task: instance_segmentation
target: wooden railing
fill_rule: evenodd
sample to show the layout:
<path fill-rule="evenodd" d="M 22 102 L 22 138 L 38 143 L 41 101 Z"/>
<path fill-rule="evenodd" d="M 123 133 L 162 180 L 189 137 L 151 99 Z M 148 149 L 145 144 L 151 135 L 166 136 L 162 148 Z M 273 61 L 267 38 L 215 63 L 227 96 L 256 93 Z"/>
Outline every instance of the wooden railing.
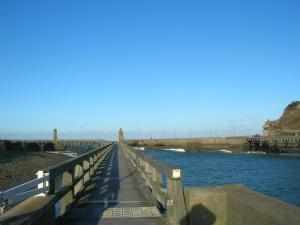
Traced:
<path fill-rule="evenodd" d="M 120 144 L 121 149 L 125 152 L 129 160 L 139 173 L 143 180 L 145 185 L 150 189 L 153 198 L 159 206 L 166 212 L 166 216 L 168 224 L 181 225 L 187 224 L 187 218 L 183 190 L 181 182 L 181 170 L 176 167 L 168 165 L 161 161 L 145 155 L 142 151 L 133 149 L 133 148 L 123 143 Z"/>
<path fill-rule="evenodd" d="M 49 178 L 49 174 L 42 171 L 38 171 L 37 176 L 38 174 L 38 178 L 34 179 L 22 184 L 7 190 L 0 192 L 0 215 L 10 208 L 14 205 L 28 198 L 47 192 L 49 189 L 48 182 Z"/>
<path fill-rule="evenodd" d="M 62 215 L 70 208 L 77 197 L 85 188 L 94 174 L 101 164 L 101 163 L 113 148 L 116 145 L 112 143 L 105 146 L 95 149 L 76 158 L 73 158 L 62 163 L 56 166 L 50 167 L 46 172 L 49 174 L 40 179 L 35 180 L 23 185 L 22 190 L 28 187 L 33 184 L 39 184 L 44 181 L 49 181 L 49 186 L 42 190 L 44 191 L 48 191 L 46 197 L 29 198 L 16 206 L 0 217 L 0 224 L 11 224 L 10 221 L 17 222 L 18 218 L 24 220 L 25 217 L 29 224 L 54 224 L 55 213 L 54 209 L 56 203 L 60 202 L 60 210 L 56 216 Z M 40 222 L 38 218 L 45 218 L 45 215 L 49 220 Z M 28 205 L 34 205 L 33 209 L 28 208 Z M 21 190 L 18 186 L 15 189 Z M 30 222 L 34 218 L 34 222 Z M 10 191 L 6 196 L 11 193 Z"/>

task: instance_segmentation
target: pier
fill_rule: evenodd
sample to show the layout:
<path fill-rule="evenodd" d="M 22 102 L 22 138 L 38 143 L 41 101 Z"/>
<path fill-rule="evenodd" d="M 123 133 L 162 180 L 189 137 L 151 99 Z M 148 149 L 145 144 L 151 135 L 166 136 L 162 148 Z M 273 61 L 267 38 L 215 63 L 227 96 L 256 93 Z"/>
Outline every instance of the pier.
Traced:
<path fill-rule="evenodd" d="M 28 149 L 38 151 L 54 151 L 52 150 L 62 151 L 67 150 L 69 146 L 78 151 L 80 150 L 82 146 L 89 146 L 89 147 L 94 149 L 102 146 L 109 143 L 109 141 L 101 140 L 97 140 L 93 139 L 89 140 L 85 139 L 79 140 L 81 139 L 59 139 L 58 137 L 58 133 L 57 129 L 53 129 L 53 136 L 52 140 L 48 139 L 33 139 L 29 140 L 23 139 L 18 139 L 0 140 L 0 150 L 6 149 L 21 150 L 26 150 Z"/>
<path fill-rule="evenodd" d="M 44 176 L 25 185 L 16 187 L 0 194 L 2 203 L 8 203 L 18 196 L 34 192 L 34 196 L 22 200 L 11 205 L 0 218 L 0 225 L 32 224 L 59 225 L 68 224 L 72 225 L 101 224 L 105 225 L 120 224 L 162 224 L 185 225 L 191 224 L 218 225 L 234 225 L 275 224 L 282 225 L 291 224 L 295 225 L 300 224 L 300 208 L 253 191 L 240 184 L 222 185 L 211 187 L 195 187 L 191 188 L 183 187 L 181 182 L 183 171 L 176 167 L 145 155 L 143 151 L 136 150 L 122 142 L 114 142 L 98 148 L 43 171 Z M 38 189 L 30 188 L 34 184 L 40 184 Z M 25 190 L 25 186 L 31 190 L 19 193 Z"/>
<path fill-rule="evenodd" d="M 262 151 L 268 153 L 300 153 L 300 136 L 252 136 L 254 137 L 249 137 L 247 140 L 246 149 L 250 151 Z"/>

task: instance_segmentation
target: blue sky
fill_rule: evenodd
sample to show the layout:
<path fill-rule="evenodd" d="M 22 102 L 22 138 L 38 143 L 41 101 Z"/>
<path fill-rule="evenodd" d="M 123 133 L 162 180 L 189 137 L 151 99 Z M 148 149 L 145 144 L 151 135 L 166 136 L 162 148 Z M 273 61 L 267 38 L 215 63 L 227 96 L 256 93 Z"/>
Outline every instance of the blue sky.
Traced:
<path fill-rule="evenodd" d="M 275 119 L 280 116 L 285 106 L 292 101 L 300 99 L 300 5 L 299 1 L 279 0 L 211 1 L 143 0 L 113 1 L 24 1 L 2 0 L 0 6 L 0 89 L 1 98 L 0 119 L 0 138 L 44 138 L 51 137 L 52 128 L 57 128 L 63 138 L 115 138 L 118 127 L 123 127 L 129 138 L 149 137 L 181 137 L 238 135 L 258 133 L 266 119 Z"/>

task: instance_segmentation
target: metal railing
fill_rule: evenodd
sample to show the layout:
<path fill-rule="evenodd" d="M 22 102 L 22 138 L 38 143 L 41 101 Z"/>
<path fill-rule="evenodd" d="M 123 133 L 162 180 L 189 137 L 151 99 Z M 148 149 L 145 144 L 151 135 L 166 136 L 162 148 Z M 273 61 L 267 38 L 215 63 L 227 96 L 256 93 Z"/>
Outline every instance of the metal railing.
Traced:
<path fill-rule="evenodd" d="M 144 183 L 150 190 L 153 198 L 156 202 L 159 207 L 166 212 L 166 216 L 168 224 L 180 224 L 182 225 L 187 223 L 187 216 L 184 198 L 183 188 L 181 182 L 181 170 L 174 166 L 169 165 L 157 159 L 147 156 L 141 151 L 135 149 L 123 143 L 119 144 L 124 153 L 125 152 L 133 166 L 134 166 L 140 175 Z"/>

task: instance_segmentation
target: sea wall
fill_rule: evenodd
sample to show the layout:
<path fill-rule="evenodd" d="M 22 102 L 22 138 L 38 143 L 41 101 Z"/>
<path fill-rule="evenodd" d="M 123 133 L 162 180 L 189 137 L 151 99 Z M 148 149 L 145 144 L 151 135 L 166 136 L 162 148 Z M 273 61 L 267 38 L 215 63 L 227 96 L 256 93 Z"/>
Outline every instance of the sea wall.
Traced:
<path fill-rule="evenodd" d="M 219 150 L 224 149 L 234 151 L 242 151 L 245 147 L 246 142 L 247 144 L 247 137 L 242 136 L 240 137 L 223 137 L 207 138 L 203 138 L 169 139 L 151 139 L 129 140 L 126 141 L 127 144 L 133 146 L 149 148 L 156 148 L 160 149 L 167 148 L 183 148 L 187 151 L 204 151 Z"/>
<path fill-rule="evenodd" d="M 296 206 L 287 203 L 262 194 L 256 192 L 241 185 L 225 185 L 221 186 L 218 186 L 202 188 L 185 188 L 184 191 L 185 200 L 189 225 L 195 225 L 199 224 L 206 225 L 259 225 L 266 224 L 279 225 L 300 224 L 300 208 Z"/>

